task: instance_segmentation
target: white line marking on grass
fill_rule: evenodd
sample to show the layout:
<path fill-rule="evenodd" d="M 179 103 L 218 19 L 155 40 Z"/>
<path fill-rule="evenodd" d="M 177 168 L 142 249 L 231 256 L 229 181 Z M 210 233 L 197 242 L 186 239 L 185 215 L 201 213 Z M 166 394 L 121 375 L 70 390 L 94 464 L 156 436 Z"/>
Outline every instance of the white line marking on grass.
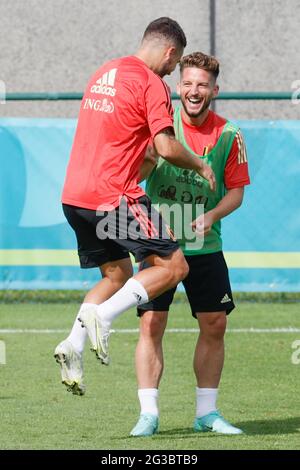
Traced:
<path fill-rule="evenodd" d="M 251 327 L 251 328 L 230 329 L 227 329 L 227 332 L 234 333 L 298 333 L 300 332 L 300 328 L 291 327 L 273 328 L 266 329 L 262 328 L 255 328 Z"/>
<path fill-rule="evenodd" d="M 228 328 L 226 333 L 300 333 L 300 328 L 291 327 L 273 328 Z M 50 334 L 69 333 L 69 330 L 65 329 L 0 329 L 0 334 Z M 167 333 L 197 333 L 199 330 L 195 328 L 171 328 L 166 330 Z M 137 333 L 140 331 L 137 329 L 116 329 L 111 332 L 120 333 L 124 333 L 129 334 L 133 333 Z"/>

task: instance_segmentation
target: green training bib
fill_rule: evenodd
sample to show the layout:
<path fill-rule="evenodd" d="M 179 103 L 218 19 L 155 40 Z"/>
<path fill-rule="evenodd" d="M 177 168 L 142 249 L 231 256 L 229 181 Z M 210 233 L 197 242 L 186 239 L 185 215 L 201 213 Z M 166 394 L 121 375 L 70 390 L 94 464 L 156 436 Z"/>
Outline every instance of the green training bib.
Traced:
<path fill-rule="evenodd" d="M 188 145 L 184 136 L 180 107 L 176 107 L 174 115 L 174 125 L 176 137 L 188 151 L 211 166 L 215 173 L 217 186 L 216 192 L 211 191 L 207 181 L 192 170 L 181 169 L 170 164 L 160 157 L 157 165 L 147 180 L 146 191 L 153 203 L 160 212 L 173 231 L 185 255 L 192 255 L 214 253 L 222 250 L 221 227 L 221 221 L 214 223 L 209 234 L 205 236 L 204 243 L 200 238 L 196 237 L 190 226 L 191 222 L 200 214 L 214 208 L 225 195 L 224 174 L 225 165 L 233 143 L 234 138 L 239 128 L 228 121 L 225 125 L 221 135 L 213 149 L 205 156 L 197 155 Z"/>

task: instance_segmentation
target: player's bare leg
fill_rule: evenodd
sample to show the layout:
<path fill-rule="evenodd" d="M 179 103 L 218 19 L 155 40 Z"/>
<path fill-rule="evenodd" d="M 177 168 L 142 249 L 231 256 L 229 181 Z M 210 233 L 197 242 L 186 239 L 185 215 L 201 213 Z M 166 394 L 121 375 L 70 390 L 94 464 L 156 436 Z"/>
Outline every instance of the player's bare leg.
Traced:
<path fill-rule="evenodd" d="M 163 371 L 163 353 L 162 340 L 166 326 L 168 317 L 168 312 L 162 312 L 145 311 L 140 318 L 140 332 L 135 355 L 135 360 L 137 379 L 139 389 L 154 388 L 158 388 Z"/>
<path fill-rule="evenodd" d="M 163 258 L 156 255 L 152 255 L 146 258 L 151 267 L 138 273 L 127 281 L 125 285 L 115 294 L 108 300 L 98 306 L 97 314 L 90 315 L 85 313 L 80 315 L 80 319 L 87 330 L 92 344 L 92 348 L 101 361 L 105 364 L 109 364 L 108 347 L 108 342 L 109 332 L 112 322 L 121 314 L 129 308 L 145 303 L 150 299 L 155 297 L 179 283 L 188 273 L 188 266 L 181 250 L 178 249 L 169 255 Z"/>
<path fill-rule="evenodd" d="M 228 423 L 219 412 L 216 405 L 219 385 L 224 362 L 224 338 L 226 327 L 226 311 L 218 312 L 198 313 L 197 317 L 200 329 L 200 332 L 196 346 L 194 357 L 194 370 L 197 382 L 196 395 L 196 416 L 194 426 L 194 431 L 211 431 L 226 434 L 240 434 L 242 431 Z"/>
<path fill-rule="evenodd" d="M 98 305 L 108 299 L 122 287 L 133 274 L 132 264 L 130 258 L 126 258 L 116 261 L 110 262 L 103 264 L 100 268 L 102 278 L 86 295 L 84 299 L 84 303 L 92 303 Z"/>
<path fill-rule="evenodd" d="M 209 312 L 197 314 L 200 331 L 194 354 L 194 370 L 196 377 L 198 388 L 207 388 L 218 389 L 224 362 L 224 338 L 226 327 L 226 312 Z"/>
<path fill-rule="evenodd" d="M 141 408 L 139 420 L 131 432 L 131 436 L 148 436 L 154 434 L 158 429 L 158 418 L 159 414 L 158 405 L 158 389 L 163 370 L 163 353 L 162 340 L 167 322 L 168 315 L 167 311 L 163 312 L 145 311 L 140 318 L 140 331 L 139 340 L 136 349 L 135 360 L 138 385 L 138 394 Z"/>
<path fill-rule="evenodd" d="M 102 276 L 102 280 L 91 289 L 86 296 L 75 321 L 69 336 L 56 347 L 54 355 L 56 360 L 60 365 L 61 369 L 62 383 L 68 388 L 66 389 L 76 395 L 83 395 L 85 392 L 85 386 L 83 382 L 83 368 L 82 355 L 88 334 L 86 330 L 78 320 L 78 316 L 84 311 L 96 311 L 97 305 L 110 297 L 121 288 L 132 275 L 132 265 L 129 257 L 115 262 L 106 263 L 100 267 Z"/>
<path fill-rule="evenodd" d="M 152 255 L 144 259 L 151 267 L 138 272 L 134 277 L 134 278 L 141 283 L 147 292 L 148 299 L 152 299 L 175 286 L 187 276 L 189 268 L 182 251 L 178 249 L 170 255 L 165 257 L 160 257 L 156 255 Z"/>

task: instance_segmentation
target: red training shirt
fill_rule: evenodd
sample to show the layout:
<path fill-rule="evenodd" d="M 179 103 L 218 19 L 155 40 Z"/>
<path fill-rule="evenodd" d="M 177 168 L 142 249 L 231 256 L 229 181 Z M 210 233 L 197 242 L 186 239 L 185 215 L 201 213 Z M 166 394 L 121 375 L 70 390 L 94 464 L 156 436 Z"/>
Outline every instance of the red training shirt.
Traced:
<path fill-rule="evenodd" d="M 100 67 L 90 80 L 87 86 L 81 105 L 78 122 L 65 181 L 62 198 L 63 203 L 93 210 L 99 209 L 108 210 L 118 206 L 123 195 L 135 199 L 145 194 L 138 184 L 140 169 L 149 139 L 153 139 L 158 132 L 165 128 L 173 125 L 173 114 L 170 96 L 166 85 L 160 77 L 150 70 L 144 62 L 136 57 L 130 56 L 113 60 Z"/>
<path fill-rule="evenodd" d="M 181 113 L 185 139 L 190 148 L 199 155 L 203 155 L 209 152 L 216 144 L 221 135 L 227 120 L 210 110 L 206 119 L 200 126 L 193 126 L 184 121 L 184 117 Z M 235 137 L 225 166 L 224 178 L 225 188 L 230 189 L 241 187 L 250 183 L 250 180 L 248 170 L 247 155 L 243 137 L 239 130 Z"/>

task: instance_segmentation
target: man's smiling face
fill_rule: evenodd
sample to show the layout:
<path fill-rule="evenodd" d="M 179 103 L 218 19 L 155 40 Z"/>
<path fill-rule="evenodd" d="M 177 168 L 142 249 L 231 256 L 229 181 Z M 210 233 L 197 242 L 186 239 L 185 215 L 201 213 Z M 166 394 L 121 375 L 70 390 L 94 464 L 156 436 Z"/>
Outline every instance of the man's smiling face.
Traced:
<path fill-rule="evenodd" d="M 180 81 L 177 87 L 177 91 L 180 96 L 183 107 L 187 115 L 192 118 L 196 118 L 200 116 L 208 109 L 212 99 L 218 94 L 218 86 L 212 73 L 197 67 L 185 67 L 182 71 Z"/>

